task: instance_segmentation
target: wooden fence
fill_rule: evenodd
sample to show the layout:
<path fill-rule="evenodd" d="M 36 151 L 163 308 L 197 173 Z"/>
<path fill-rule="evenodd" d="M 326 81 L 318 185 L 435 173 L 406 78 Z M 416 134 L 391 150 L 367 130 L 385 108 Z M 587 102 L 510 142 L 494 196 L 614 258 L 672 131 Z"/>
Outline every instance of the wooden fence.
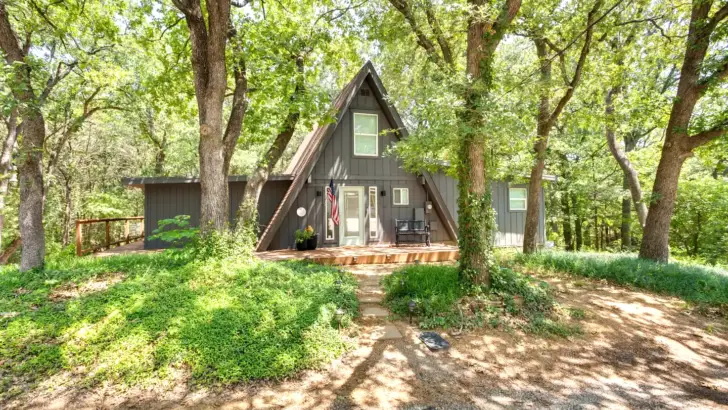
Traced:
<path fill-rule="evenodd" d="M 76 247 L 76 255 L 81 256 L 87 253 L 92 253 L 118 245 L 131 243 L 144 238 L 144 216 L 137 216 L 135 217 L 109 218 L 77 220 L 76 225 L 75 239 Z M 100 225 L 104 223 L 104 231 L 98 231 L 94 232 L 94 228 L 102 226 Z M 130 222 L 136 224 L 133 234 L 130 230 Z M 123 232 L 121 224 L 114 224 L 113 223 L 123 222 Z M 84 235 L 84 226 L 87 226 L 86 231 L 86 235 Z M 120 235 L 122 239 L 114 239 Z M 85 241 L 89 246 L 84 248 L 86 246 Z"/>

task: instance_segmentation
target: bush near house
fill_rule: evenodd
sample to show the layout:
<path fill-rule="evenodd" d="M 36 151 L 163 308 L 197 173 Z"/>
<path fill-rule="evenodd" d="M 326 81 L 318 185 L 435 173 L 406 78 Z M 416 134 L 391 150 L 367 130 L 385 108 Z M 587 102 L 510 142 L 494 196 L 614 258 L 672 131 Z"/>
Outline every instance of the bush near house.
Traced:
<path fill-rule="evenodd" d="M 627 254 L 581 253 L 549 251 L 544 251 L 528 255 L 519 253 L 512 256 L 514 262 L 524 269 L 564 272 L 576 275 L 599 279 L 605 279 L 616 283 L 680 297 L 688 302 L 711 305 L 728 306 L 728 272 L 719 268 L 713 268 L 692 264 L 676 262 L 664 264 L 637 258 L 636 256 Z"/>
<path fill-rule="evenodd" d="M 548 284 L 506 268 L 499 269 L 492 274 L 492 288 L 487 292 L 481 289 L 464 287 L 459 280 L 458 267 L 453 265 L 410 265 L 397 270 L 383 280 L 387 303 L 394 313 L 404 316 L 410 315 L 408 302 L 415 301 L 414 315 L 420 327 L 426 329 L 439 327 L 463 330 L 489 325 L 493 327 L 503 326 L 507 328 L 515 327 L 531 332 L 563 336 L 568 336 L 580 332 L 579 325 L 569 322 L 568 313 L 555 302 Z"/>
<path fill-rule="evenodd" d="M 86 383 L 108 382 L 125 384 L 162 381 L 184 370 L 200 383 L 229 383 L 254 379 L 280 378 L 306 368 L 314 368 L 329 362 L 348 348 L 334 317 L 337 306 L 345 309 L 344 325 L 357 310 L 354 278 L 329 267 L 300 262 L 270 263 L 235 260 L 191 260 L 179 252 L 105 258 L 63 258 L 50 262 L 43 272 L 20 273 L 14 267 L 0 270 L 0 399 L 11 397 L 16 387 L 66 370 Z"/>

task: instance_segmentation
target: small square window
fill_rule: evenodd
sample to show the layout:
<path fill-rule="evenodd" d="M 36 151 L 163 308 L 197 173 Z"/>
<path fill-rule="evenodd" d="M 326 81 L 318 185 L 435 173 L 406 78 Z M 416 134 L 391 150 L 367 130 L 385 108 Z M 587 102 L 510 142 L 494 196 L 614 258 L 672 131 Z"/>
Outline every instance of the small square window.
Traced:
<path fill-rule="evenodd" d="M 408 188 L 393 188 L 393 205 L 409 205 L 409 195 Z"/>
<path fill-rule="evenodd" d="M 354 113 L 353 117 L 354 127 L 353 126 L 354 136 L 353 148 L 355 156 L 369 156 L 374 157 L 378 156 L 378 115 L 376 114 Z"/>
<path fill-rule="evenodd" d="M 525 211 L 527 208 L 527 188 L 509 188 L 509 211 Z"/>

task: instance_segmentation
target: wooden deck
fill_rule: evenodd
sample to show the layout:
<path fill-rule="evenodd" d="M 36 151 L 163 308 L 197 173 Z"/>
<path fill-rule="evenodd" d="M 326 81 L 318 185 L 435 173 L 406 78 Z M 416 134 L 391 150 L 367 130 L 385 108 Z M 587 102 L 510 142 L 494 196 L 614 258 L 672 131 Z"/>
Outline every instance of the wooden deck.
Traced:
<path fill-rule="evenodd" d="M 458 246 L 436 243 L 429 247 L 420 245 L 416 246 L 404 246 L 397 247 L 393 245 L 361 246 L 352 246 L 321 248 L 311 251 L 281 250 L 257 252 L 256 256 L 263 260 L 276 261 L 295 259 L 309 259 L 320 264 L 345 265 L 370 264 L 401 263 L 414 263 L 417 259 L 421 262 L 435 262 L 454 261 L 459 258 Z M 143 249 L 144 241 L 139 241 L 91 254 L 95 257 L 104 257 L 118 255 L 141 254 L 157 252 L 161 252 L 161 249 L 147 250 Z"/>
<path fill-rule="evenodd" d="M 434 262 L 453 261 L 459 258 L 458 247 L 454 245 L 440 244 L 436 243 L 431 246 L 404 246 L 396 247 L 392 245 L 364 246 L 352 246 L 321 248 L 310 251 L 281 250 L 258 252 L 257 256 L 263 260 L 276 261 L 292 259 L 309 259 L 315 262 L 324 264 L 341 265 L 400 263 L 414 263 L 417 259 L 421 262 Z"/>

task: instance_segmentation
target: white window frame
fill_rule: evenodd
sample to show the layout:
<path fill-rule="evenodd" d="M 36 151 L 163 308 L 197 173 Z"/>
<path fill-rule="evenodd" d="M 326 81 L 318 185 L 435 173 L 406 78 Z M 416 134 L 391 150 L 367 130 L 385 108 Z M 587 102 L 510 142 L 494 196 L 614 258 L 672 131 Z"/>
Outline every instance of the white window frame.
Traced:
<path fill-rule="evenodd" d="M 509 187 L 508 194 L 508 203 L 509 211 L 527 211 L 528 192 L 528 188 L 524 187 Z M 514 190 L 524 191 L 523 208 L 516 208 L 512 207 L 511 202 L 512 200 L 511 193 Z M 513 200 L 521 201 L 521 198 L 514 198 Z"/>
<path fill-rule="evenodd" d="M 377 196 L 378 192 L 376 186 L 370 186 L 368 189 L 368 199 L 369 207 L 368 211 L 369 223 L 369 239 L 376 239 L 378 236 L 378 201 Z M 374 216 L 372 216 L 372 210 L 374 210 Z"/>
<path fill-rule="evenodd" d="M 366 116 L 375 117 L 375 129 L 378 131 L 378 114 L 363 113 L 355 112 L 353 114 L 353 122 L 352 126 L 353 136 L 353 152 L 354 156 L 361 157 L 379 157 L 379 137 L 378 132 L 374 134 L 366 133 L 356 133 L 356 120 L 357 116 Z M 366 136 L 375 136 L 375 154 L 365 153 L 361 153 L 357 152 L 357 135 Z"/>
<path fill-rule="evenodd" d="M 393 187 L 392 190 L 392 204 L 395 206 L 408 206 L 410 202 L 409 201 L 410 197 L 409 196 L 409 188 L 403 187 Z M 394 192 L 398 190 L 401 191 L 400 194 L 400 202 L 402 198 L 402 196 L 401 192 L 403 191 L 407 193 L 406 197 L 407 201 L 398 203 L 395 201 L 395 197 Z"/>
<path fill-rule="evenodd" d="M 328 236 L 329 232 L 328 227 L 329 217 L 330 219 L 331 204 L 328 199 L 328 193 L 330 192 L 330 188 L 327 184 L 324 187 L 324 194 L 323 198 L 324 202 L 324 215 L 323 219 L 324 225 L 324 240 L 327 241 L 335 240 L 335 227 L 331 230 L 332 236 Z"/>

